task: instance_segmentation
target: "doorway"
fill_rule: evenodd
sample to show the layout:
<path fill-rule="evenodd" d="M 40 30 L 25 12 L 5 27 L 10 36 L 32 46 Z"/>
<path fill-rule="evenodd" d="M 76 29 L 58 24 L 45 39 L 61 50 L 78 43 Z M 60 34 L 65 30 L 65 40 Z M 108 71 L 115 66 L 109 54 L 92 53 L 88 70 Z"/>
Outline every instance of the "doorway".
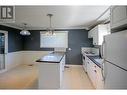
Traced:
<path fill-rule="evenodd" d="M 7 61 L 6 62 L 7 57 L 8 47 L 8 32 L 6 31 L 0 30 L 0 73 L 6 71 L 6 63 Z"/>

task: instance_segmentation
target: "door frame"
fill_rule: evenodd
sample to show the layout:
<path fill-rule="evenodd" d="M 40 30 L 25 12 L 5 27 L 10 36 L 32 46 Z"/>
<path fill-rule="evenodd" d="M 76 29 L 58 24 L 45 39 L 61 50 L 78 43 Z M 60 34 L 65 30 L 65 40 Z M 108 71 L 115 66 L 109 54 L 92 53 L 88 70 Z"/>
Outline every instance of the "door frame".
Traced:
<path fill-rule="evenodd" d="M 7 60 L 8 48 L 8 31 L 2 30 L 0 30 L 0 33 L 4 33 L 5 35 L 5 69 L 0 71 L 0 73 L 2 73 L 6 71 L 7 71 Z"/>

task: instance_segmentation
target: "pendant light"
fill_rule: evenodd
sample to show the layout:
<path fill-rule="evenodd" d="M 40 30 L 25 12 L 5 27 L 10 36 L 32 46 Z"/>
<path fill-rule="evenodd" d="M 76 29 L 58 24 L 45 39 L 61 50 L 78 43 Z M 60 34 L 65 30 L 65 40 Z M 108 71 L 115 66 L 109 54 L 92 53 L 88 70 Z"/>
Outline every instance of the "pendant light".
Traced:
<path fill-rule="evenodd" d="M 46 35 L 51 36 L 51 35 L 55 35 L 54 30 L 52 27 L 51 22 L 51 17 L 54 15 L 52 14 L 47 14 L 47 15 L 49 18 L 49 24 L 50 24 L 48 29 L 47 27 Z"/>
<path fill-rule="evenodd" d="M 23 22 L 24 27 L 22 31 L 20 33 L 21 35 L 26 36 L 30 35 L 31 33 L 27 30 L 26 29 L 26 25 L 28 24 L 24 23 Z"/>

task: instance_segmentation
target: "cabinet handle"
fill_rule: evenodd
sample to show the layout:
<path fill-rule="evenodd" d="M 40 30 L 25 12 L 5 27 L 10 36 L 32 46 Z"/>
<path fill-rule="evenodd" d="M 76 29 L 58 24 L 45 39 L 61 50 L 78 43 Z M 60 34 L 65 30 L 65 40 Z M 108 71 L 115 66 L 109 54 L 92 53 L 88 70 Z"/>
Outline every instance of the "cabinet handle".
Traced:
<path fill-rule="evenodd" d="M 98 71 L 94 70 L 95 73 L 98 73 L 96 72 Z"/>

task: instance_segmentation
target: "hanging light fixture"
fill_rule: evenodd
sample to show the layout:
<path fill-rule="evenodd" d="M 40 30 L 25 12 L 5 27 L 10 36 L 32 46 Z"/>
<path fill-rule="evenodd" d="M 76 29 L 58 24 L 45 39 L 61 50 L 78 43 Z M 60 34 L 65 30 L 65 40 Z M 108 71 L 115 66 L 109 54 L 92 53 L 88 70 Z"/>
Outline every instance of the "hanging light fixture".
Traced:
<path fill-rule="evenodd" d="M 22 31 L 19 33 L 22 34 L 20 35 L 27 36 L 31 34 L 27 29 L 26 31 L 26 25 L 28 24 L 24 23 L 23 24 L 24 26 Z"/>
<path fill-rule="evenodd" d="M 47 27 L 46 35 L 55 35 L 54 30 L 51 25 L 51 16 L 52 18 L 53 14 L 47 14 L 47 15 L 49 18 L 49 22 L 50 24 L 48 29 Z"/>

